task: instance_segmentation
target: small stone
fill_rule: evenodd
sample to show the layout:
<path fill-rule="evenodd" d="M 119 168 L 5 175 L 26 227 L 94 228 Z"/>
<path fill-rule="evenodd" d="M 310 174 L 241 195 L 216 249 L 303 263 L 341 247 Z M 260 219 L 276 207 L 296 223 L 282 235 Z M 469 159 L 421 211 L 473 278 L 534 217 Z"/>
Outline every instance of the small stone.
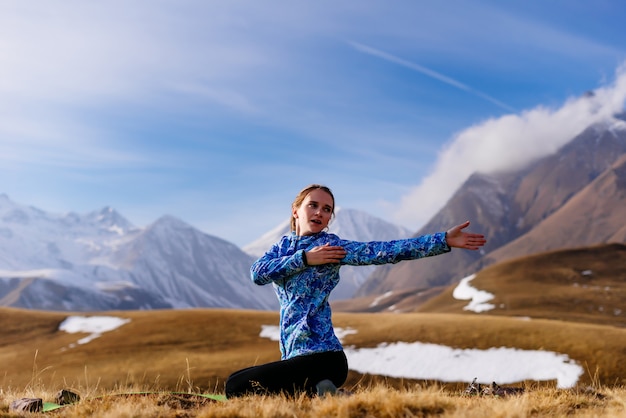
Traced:
<path fill-rule="evenodd" d="M 11 402 L 9 409 L 10 411 L 23 412 L 35 412 L 35 413 L 43 411 L 43 400 L 40 398 L 22 398 Z"/>
<path fill-rule="evenodd" d="M 61 389 L 55 396 L 56 403 L 60 405 L 66 405 L 75 403 L 80 401 L 80 396 L 76 393 L 66 389 Z"/>

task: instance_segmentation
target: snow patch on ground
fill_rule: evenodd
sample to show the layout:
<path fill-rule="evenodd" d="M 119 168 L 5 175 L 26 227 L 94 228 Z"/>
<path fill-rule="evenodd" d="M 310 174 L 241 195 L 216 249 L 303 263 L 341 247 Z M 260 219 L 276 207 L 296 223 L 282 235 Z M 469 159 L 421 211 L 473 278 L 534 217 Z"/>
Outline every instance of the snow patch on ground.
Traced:
<path fill-rule="evenodd" d="M 97 338 L 106 332 L 112 331 L 129 322 L 130 322 L 130 319 L 108 316 L 93 316 L 89 317 L 83 316 L 68 316 L 59 326 L 59 330 L 69 333 L 90 333 L 87 337 L 82 338 L 77 341 L 79 345 L 88 343 Z M 75 344 L 71 344 L 70 348 L 75 347 Z"/>
<path fill-rule="evenodd" d="M 538 350 L 526 350 L 502 347 L 483 350 L 479 349 L 459 349 L 441 345 L 417 342 L 397 342 L 393 343 L 383 343 L 374 348 L 361 348 L 347 347 L 345 351 L 350 369 L 362 373 L 402 378 L 436 380 L 447 382 L 471 382 L 475 377 L 479 383 L 490 384 L 495 381 L 499 384 L 517 383 L 526 380 L 543 381 L 556 380 L 558 388 L 569 388 L 575 386 L 579 378 L 584 373 L 583 368 L 564 354 Z M 279 341 L 279 327 L 274 325 L 262 325 L 260 337 Z M 335 333 L 340 340 L 347 335 L 357 333 L 357 330 L 336 328 Z"/>
<path fill-rule="evenodd" d="M 473 274 L 461 280 L 453 291 L 453 297 L 458 300 L 470 300 L 469 304 L 462 309 L 466 310 L 470 310 L 478 313 L 491 310 L 495 308 L 495 305 L 486 302 L 493 299 L 494 295 L 488 292 L 476 289 L 469 284 L 475 277 L 477 275 Z"/>

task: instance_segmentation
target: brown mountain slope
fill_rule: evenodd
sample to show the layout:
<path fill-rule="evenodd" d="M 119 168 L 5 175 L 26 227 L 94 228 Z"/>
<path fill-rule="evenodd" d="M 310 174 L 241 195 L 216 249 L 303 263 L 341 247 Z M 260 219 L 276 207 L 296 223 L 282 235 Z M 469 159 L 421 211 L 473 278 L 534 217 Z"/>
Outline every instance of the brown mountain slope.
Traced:
<path fill-rule="evenodd" d="M 413 289 L 398 291 L 390 291 L 382 295 L 376 295 L 332 301 L 331 303 L 332 309 L 336 312 L 352 312 L 356 313 L 379 312 L 390 312 L 401 313 L 414 311 L 416 306 L 419 306 L 446 290 L 448 287 L 432 287 L 423 289 Z"/>
<path fill-rule="evenodd" d="M 625 236 L 626 226 L 626 153 L 619 160 L 568 201 L 559 209 L 526 234 L 488 254 L 486 258 L 488 264 L 525 254 L 532 254 L 560 248 L 575 247 L 607 242 L 626 242 Z"/>
<path fill-rule="evenodd" d="M 494 305 L 494 309 L 487 311 L 487 315 L 497 315 L 555 319 L 626 327 L 626 244 L 604 244 L 592 247 L 554 251 L 510 260 L 486 268 L 477 274 L 470 284 L 473 288 L 493 294 L 493 298 L 487 302 Z M 480 316 L 486 313 L 477 314 L 464 309 L 470 301 L 454 299 L 453 294 L 455 285 L 418 307 L 417 312 L 470 314 Z"/>
<path fill-rule="evenodd" d="M 601 208 L 604 204 L 612 205 L 622 197 L 607 196 L 612 186 L 616 190 L 622 190 L 620 168 L 612 168 L 619 158 L 626 154 L 626 130 L 624 121 L 613 120 L 610 124 L 598 124 L 587 129 L 554 154 L 537 161 L 522 170 L 508 173 L 476 174 L 469 178 L 435 217 L 415 235 L 419 235 L 442 230 L 467 219 L 472 222 L 470 230 L 483 232 L 489 240 L 482 252 L 455 251 L 451 254 L 422 260 L 377 268 L 355 296 L 379 295 L 389 291 L 397 291 L 447 285 L 458 282 L 462 278 L 496 261 L 505 260 L 504 256 L 489 258 L 491 253 L 532 231 L 537 240 L 544 239 L 553 241 L 553 248 L 568 248 L 604 242 L 605 237 L 597 231 L 613 229 L 614 233 L 610 239 L 617 240 L 625 235 L 623 217 L 609 216 L 602 219 L 591 218 L 584 225 L 577 225 L 581 232 L 574 237 L 560 233 L 571 228 L 568 218 L 564 216 L 555 217 L 550 235 L 543 229 L 536 229 L 542 221 L 550 217 L 604 173 L 604 189 L 595 191 L 594 198 L 598 203 L 596 212 L 591 212 L 581 204 L 573 206 L 567 215 L 581 220 L 590 216 L 603 216 Z M 516 257 L 530 254 L 527 247 L 520 246 L 506 253 L 506 257 Z M 585 202 L 585 196 L 580 196 L 579 200 Z M 615 179 L 615 184 L 610 186 L 611 179 Z M 573 210 L 584 211 L 579 214 Z M 591 237 L 599 239 L 592 242 Z M 604 224 L 598 229 L 599 222 Z"/>
<path fill-rule="evenodd" d="M 522 231 L 531 229 L 548 216 L 563 206 L 567 201 L 615 163 L 620 156 L 626 154 L 626 129 L 622 128 L 616 130 L 604 124 L 599 124 L 590 127 L 555 153 L 539 161 L 522 179 L 514 195 L 515 208 L 514 219 L 521 224 Z"/>

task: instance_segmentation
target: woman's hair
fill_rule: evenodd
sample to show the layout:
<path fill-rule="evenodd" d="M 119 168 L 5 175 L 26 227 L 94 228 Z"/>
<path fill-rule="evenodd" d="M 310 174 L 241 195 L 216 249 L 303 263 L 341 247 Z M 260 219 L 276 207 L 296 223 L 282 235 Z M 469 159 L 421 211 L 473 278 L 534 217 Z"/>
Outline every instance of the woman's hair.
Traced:
<path fill-rule="evenodd" d="M 294 200 L 292 204 L 292 211 L 298 209 L 308 194 L 314 190 L 318 189 L 323 191 L 329 194 L 332 198 L 333 206 L 331 216 L 335 215 L 334 214 L 335 199 L 333 194 L 329 187 L 317 184 L 311 184 L 300 191 Z M 296 231 L 296 220 L 292 214 L 291 221 L 291 231 Z"/>

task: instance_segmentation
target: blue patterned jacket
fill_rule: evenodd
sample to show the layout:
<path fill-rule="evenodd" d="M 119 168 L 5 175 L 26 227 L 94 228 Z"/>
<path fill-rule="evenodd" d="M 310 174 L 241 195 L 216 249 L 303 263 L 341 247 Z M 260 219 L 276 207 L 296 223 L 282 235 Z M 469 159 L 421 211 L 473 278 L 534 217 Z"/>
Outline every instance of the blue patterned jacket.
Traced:
<path fill-rule="evenodd" d="M 334 332 L 331 320 L 331 310 L 328 300 L 330 293 L 339 282 L 339 270 L 341 265 L 379 265 L 437 255 L 451 251 L 445 240 L 445 232 L 413 238 L 381 242 L 361 242 L 342 240 L 336 235 L 323 232 L 309 236 L 298 236 L 293 232 L 289 235 L 285 236 L 251 266 L 251 277 L 255 284 L 262 285 L 272 283 L 280 303 L 280 347 L 282 359 L 288 359 L 296 356 L 328 351 L 342 351 L 343 347 Z M 330 264 L 311 266 L 306 265 L 303 258 L 303 252 L 327 243 L 345 248 L 347 254 L 339 264 Z"/>

